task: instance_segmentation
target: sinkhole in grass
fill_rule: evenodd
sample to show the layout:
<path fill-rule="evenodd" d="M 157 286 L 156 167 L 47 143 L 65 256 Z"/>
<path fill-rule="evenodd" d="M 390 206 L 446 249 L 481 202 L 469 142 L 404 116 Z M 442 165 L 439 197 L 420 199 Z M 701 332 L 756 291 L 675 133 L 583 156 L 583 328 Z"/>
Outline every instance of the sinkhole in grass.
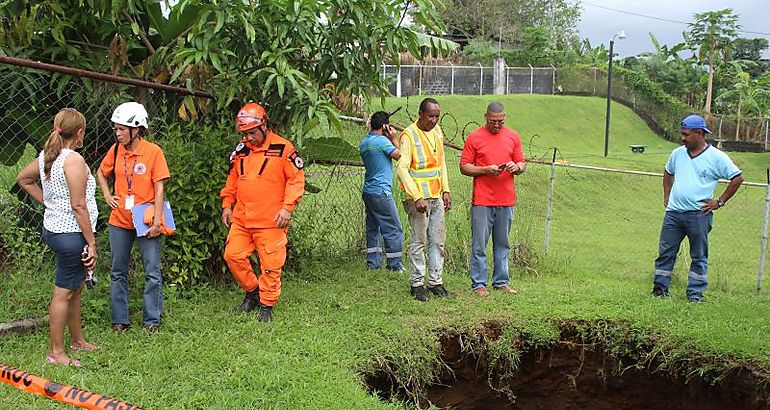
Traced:
<path fill-rule="evenodd" d="M 385 401 L 405 401 L 422 408 L 432 405 L 442 408 L 461 409 L 599 409 L 680 409 L 684 410 L 739 409 L 770 409 L 770 390 L 766 371 L 739 364 L 719 370 L 719 374 L 702 374 L 696 369 L 674 364 L 675 370 L 663 368 L 656 358 L 643 351 L 620 354 L 608 352 L 602 343 L 588 342 L 576 334 L 574 326 L 561 324 L 561 339 L 547 346 L 526 348 L 526 342 L 514 341 L 510 348 L 517 350 L 517 364 L 505 370 L 493 364 L 488 355 L 463 349 L 463 338 L 456 334 L 442 334 L 440 338 L 442 367 L 433 381 L 427 386 L 412 385 L 412 391 L 397 382 L 398 378 L 392 368 L 380 369 L 364 378 L 369 390 Z M 491 324 L 484 327 L 485 338 L 500 337 L 499 325 Z M 640 363 L 639 357 L 653 358 Z M 698 359 L 686 361 L 696 366 Z"/>

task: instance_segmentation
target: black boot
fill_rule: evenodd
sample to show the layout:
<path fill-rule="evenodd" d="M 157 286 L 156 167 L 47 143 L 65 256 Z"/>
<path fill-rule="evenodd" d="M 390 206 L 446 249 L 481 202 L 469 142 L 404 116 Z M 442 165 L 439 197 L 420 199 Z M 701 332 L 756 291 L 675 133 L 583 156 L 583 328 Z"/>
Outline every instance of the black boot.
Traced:
<path fill-rule="evenodd" d="M 259 294 L 258 288 L 253 291 L 246 294 L 243 301 L 238 305 L 235 308 L 236 313 L 241 313 L 253 311 L 260 307 Z"/>
<path fill-rule="evenodd" d="M 260 305 L 259 307 L 258 320 L 261 322 L 268 322 L 272 321 L 272 306 Z"/>
<path fill-rule="evenodd" d="M 444 286 L 440 284 L 441 285 L 432 286 L 428 287 L 428 291 L 429 291 L 434 295 L 438 297 L 448 297 L 450 296 L 448 292 L 444 287 Z"/>
<path fill-rule="evenodd" d="M 415 297 L 416 300 L 424 302 L 424 301 L 428 301 L 428 296 L 424 287 L 422 286 L 418 286 L 416 287 L 411 287 L 411 292 L 410 290 L 411 295 Z"/>

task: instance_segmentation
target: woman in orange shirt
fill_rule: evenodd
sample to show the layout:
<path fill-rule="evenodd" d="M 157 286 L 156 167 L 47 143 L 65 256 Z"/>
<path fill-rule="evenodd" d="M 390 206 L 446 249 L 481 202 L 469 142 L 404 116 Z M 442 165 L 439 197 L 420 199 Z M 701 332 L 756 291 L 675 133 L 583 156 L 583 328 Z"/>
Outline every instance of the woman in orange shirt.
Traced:
<path fill-rule="evenodd" d="M 164 197 L 164 182 L 170 175 L 166 160 L 161 148 L 143 138 L 148 129 L 148 116 L 144 106 L 135 102 L 127 102 L 117 107 L 112 116 L 117 142 L 101 162 L 97 177 L 106 202 L 112 210 L 109 218 L 110 242 L 112 257 L 111 280 L 111 297 L 112 327 L 114 331 L 122 332 L 130 326 L 129 309 L 128 271 L 132 246 L 135 239 L 139 247 L 143 260 L 146 278 L 143 299 L 143 327 L 150 333 L 158 332 L 163 307 L 162 292 L 162 279 L 160 267 L 161 251 L 160 231 Z M 137 237 L 131 211 L 132 206 L 147 203 L 154 204 L 155 215 L 153 223 L 145 236 Z M 114 174 L 114 189 L 111 194 L 107 178 Z"/>

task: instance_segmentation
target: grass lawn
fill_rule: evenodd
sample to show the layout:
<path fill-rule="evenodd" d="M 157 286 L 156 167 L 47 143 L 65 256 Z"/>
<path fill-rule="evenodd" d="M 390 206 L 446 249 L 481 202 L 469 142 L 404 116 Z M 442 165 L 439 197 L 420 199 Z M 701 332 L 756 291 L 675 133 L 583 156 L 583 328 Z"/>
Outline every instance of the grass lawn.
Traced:
<path fill-rule="evenodd" d="M 362 254 L 307 268 L 312 271 L 286 272 L 274 323 L 260 324 L 250 315 L 233 315 L 232 308 L 243 296 L 236 286 L 216 284 L 184 291 L 167 286 L 162 332 L 150 336 L 136 326 L 124 335 L 109 331 L 109 290 L 106 272 L 98 289 L 84 292 L 83 317 L 86 334 L 103 349 L 94 353 L 73 355 L 83 360 L 83 368 L 54 368 L 43 363 L 48 342 L 47 330 L 0 340 L 0 362 L 61 383 L 72 384 L 150 409 L 351 408 L 398 408 L 401 404 L 385 403 L 366 391 L 362 376 L 389 365 L 403 384 L 412 387 L 428 382 L 441 370 L 439 336 L 442 331 L 473 335 L 487 322 L 503 323 L 502 341 L 465 347 L 515 357 L 514 339 L 524 338 L 532 345 L 547 345 L 559 339 L 558 321 L 611 322 L 615 328 L 586 330 L 619 350 L 630 343 L 649 347 L 659 360 L 672 368 L 686 362 L 694 377 L 714 377 L 733 366 L 748 364 L 770 374 L 770 296 L 767 290 L 755 293 L 765 189 L 757 187 L 743 187 L 727 207 L 718 211 L 711 236 L 710 281 L 706 304 L 687 304 L 684 297 L 688 259 L 686 244 L 679 256 L 670 299 L 650 298 L 652 269 L 663 212 L 660 178 L 557 168 L 550 252 L 542 253 L 550 167 L 531 163 L 526 174 L 517 179 L 518 200 L 512 236 L 519 252 L 512 255 L 512 283 L 521 293 L 512 297 L 494 292 L 488 300 L 471 295 L 466 269 L 470 246 L 471 178 L 460 176 L 455 153 L 447 149 L 454 207 L 447 215 L 446 286 L 455 297 L 421 303 L 408 297 L 408 275 L 365 270 Z M 550 158 L 549 147 L 556 146 L 567 162 L 660 172 L 674 143 L 661 140 L 624 106 L 614 106 L 609 159 L 603 159 L 604 100 L 598 98 L 535 96 L 500 96 L 506 107 L 508 127 L 520 130 L 528 156 Z M 14 274 L 0 273 L 0 296 L 0 321 L 44 314 L 52 285 L 49 273 L 19 271 Z M 458 127 L 446 116 L 443 123 L 447 136 L 462 144 L 459 132 L 470 120 L 480 122 L 489 97 L 439 97 L 443 110 L 457 118 Z M 0 385 L 0 408 L 50 409 L 68 407 Z M 763 181 L 770 154 L 731 154 L 749 180 Z M 134 324 L 141 322 L 141 279 L 132 286 L 131 313 Z M 323 199 L 301 204 L 297 212 L 326 220 L 335 216 L 319 212 Z M 647 144 L 645 154 L 631 154 L 628 144 Z M 388 109 L 407 104 L 405 99 L 387 99 Z M 408 111 L 414 118 L 420 100 L 410 98 Z M 404 109 L 396 116 L 403 125 L 409 121 Z M 362 238 L 340 238 L 340 242 L 360 244 Z M 343 137 L 355 143 L 364 134 Z M 342 192 L 329 191 L 338 200 Z"/>

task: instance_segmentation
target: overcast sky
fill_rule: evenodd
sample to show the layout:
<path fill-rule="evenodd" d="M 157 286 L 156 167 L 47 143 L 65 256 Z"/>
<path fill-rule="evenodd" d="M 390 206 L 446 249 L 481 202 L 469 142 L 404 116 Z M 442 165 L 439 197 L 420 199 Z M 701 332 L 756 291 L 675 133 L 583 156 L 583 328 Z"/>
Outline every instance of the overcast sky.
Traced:
<path fill-rule="evenodd" d="M 621 56 L 631 56 L 654 49 L 648 33 L 652 32 L 661 44 L 673 45 L 683 41 L 682 32 L 687 30 L 687 24 L 661 20 L 662 19 L 683 22 L 692 22 L 695 13 L 731 8 L 739 17 L 740 30 L 755 32 L 755 33 L 739 32 L 740 37 L 753 38 L 762 37 L 770 40 L 770 0 L 649 0 L 632 2 L 623 0 L 582 0 L 582 20 L 578 25 L 580 37 L 589 38 L 593 47 L 603 42 L 606 47 L 614 34 L 622 30 L 626 32 L 626 40 L 615 42 L 614 51 Z M 766 50 L 763 57 L 770 58 L 770 52 Z M 660 19 L 647 18 L 638 15 L 652 16 Z"/>

